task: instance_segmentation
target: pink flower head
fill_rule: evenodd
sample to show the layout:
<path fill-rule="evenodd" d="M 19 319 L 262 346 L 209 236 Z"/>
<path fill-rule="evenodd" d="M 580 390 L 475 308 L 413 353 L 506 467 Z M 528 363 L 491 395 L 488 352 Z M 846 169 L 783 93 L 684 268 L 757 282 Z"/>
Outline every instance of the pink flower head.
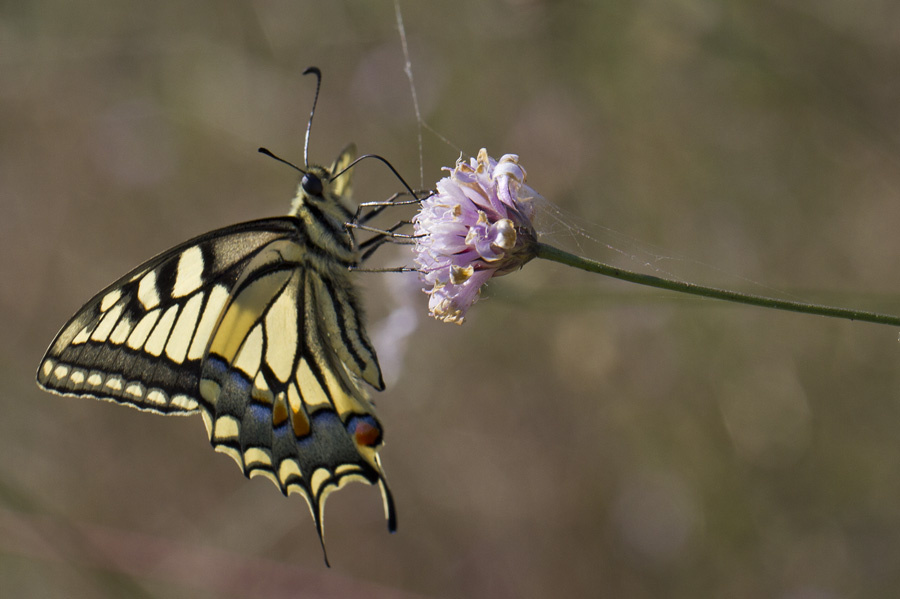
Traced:
<path fill-rule="evenodd" d="M 535 210 L 531 200 L 539 194 L 525 184 L 526 172 L 518 163 L 518 155 L 504 154 L 499 161 L 489 157 L 485 149 L 481 149 L 476 157 L 467 162 L 460 158 L 453 169 L 443 168 L 451 173 L 437 183 L 437 192 L 421 202 L 420 211 L 413 219 L 416 238 L 415 261 L 421 280 L 429 286 L 424 290 L 429 296 L 429 313 L 438 320 L 461 324 L 469 307 L 478 299 L 481 286 L 491 278 L 514 271 L 534 257 L 535 231 L 531 221 Z"/>

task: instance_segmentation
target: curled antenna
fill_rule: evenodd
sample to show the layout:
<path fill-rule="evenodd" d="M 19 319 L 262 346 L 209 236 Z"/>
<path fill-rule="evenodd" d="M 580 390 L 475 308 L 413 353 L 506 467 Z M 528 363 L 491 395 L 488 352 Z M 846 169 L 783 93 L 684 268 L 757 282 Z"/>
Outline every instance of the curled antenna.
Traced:
<path fill-rule="evenodd" d="M 306 168 L 309 169 L 308 152 L 311 128 L 321 84 L 321 72 L 319 68 L 312 66 L 306 69 L 302 74 L 305 75 L 313 73 L 316 76 L 317 82 L 315 94 L 306 132 L 304 148 L 304 163 Z"/>
<path fill-rule="evenodd" d="M 382 156 L 373 154 L 367 154 L 357 158 L 341 171 L 331 177 L 330 181 L 333 181 L 342 175 L 364 159 L 372 158 L 380 161 L 386 165 L 402 184 L 408 193 L 414 198 L 418 197 L 416 194 L 390 162 Z"/>
<path fill-rule="evenodd" d="M 300 168 L 294 164 L 276 155 L 266 148 L 264 147 L 258 148 L 258 152 L 263 154 L 280 162 L 292 168 L 305 175 L 308 174 L 306 170 Z"/>

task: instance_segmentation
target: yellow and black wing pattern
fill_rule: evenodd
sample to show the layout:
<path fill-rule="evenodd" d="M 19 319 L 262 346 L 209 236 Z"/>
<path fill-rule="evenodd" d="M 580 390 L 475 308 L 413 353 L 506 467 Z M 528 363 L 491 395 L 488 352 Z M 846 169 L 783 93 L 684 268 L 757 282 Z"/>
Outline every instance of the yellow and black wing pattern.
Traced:
<path fill-rule="evenodd" d="M 38 367 L 38 386 L 55 393 L 103 399 L 158 413 L 184 415 L 200 412 L 213 448 L 232 457 L 247 477 L 261 475 L 273 481 L 285 495 L 298 492 L 307 500 L 321 540 L 324 504 L 329 493 L 354 480 L 380 486 L 390 531 L 396 528 L 395 510 L 378 454 L 383 434 L 363 382 L 381 391 L 384 386 L 376 354 L 365 332 L 362 313 L 349 270 L 359 259 L 346 224 L 353 216 L 341 201 L 349 195 L 348 173 L 333 181 L 329 180 L 351 161 L 355 151 L 351 145 L 329 169 L 313 166 L 304 174 L 290 215 L 253 221 L 216 230 L 176 246 L 141 265 L 96 295 L 60 331 Z"/>

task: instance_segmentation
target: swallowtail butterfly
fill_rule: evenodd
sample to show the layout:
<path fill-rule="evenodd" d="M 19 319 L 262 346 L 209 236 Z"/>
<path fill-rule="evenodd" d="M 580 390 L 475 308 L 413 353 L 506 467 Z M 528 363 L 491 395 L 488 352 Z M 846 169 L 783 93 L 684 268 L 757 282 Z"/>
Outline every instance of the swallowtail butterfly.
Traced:
<path fill-rule="evenodd" d="M 362 313 L 350 270 L 361 261 L 348 225 L 355 217 L 344 205 L 350 194 L 349 174 L 344 172 L 355 156 L 354 146 L 345 149 L 330 168 L 306 166 L 289 215 L 237 224 L 196 237 L 150 259 L 98 293 L 64 325 L 42 359 L 37 375 L 38 386 L 56 394 L 92 397 L 170 416 L 200 413 L 213 448 L 232 457 L 246 476 L 265 476 L 286 495 L 298 493 L 307 500 L 323 547 L 323 510 L 328 494 L 353 480 L 380 486 L 389 530 L 396 529 L 395 509 L 378 454 L 382 444 L 382 430 L 363 382 L 381 391 L 385 387 L 376 354 L 365 332 Z"/>

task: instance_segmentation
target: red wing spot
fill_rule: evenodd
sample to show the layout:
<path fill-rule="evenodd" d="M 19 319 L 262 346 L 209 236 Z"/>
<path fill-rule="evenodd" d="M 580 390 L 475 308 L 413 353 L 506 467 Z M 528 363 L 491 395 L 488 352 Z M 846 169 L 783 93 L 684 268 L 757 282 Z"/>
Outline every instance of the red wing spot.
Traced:
<path fill-rule="evenodd" d="M 353 434 L 357 444 L 370 447 L 375 445 L 381 441 L 381 430 L 373 420 L 368 418 L 364 419 L 360 418 L 355 420 Z"/>

